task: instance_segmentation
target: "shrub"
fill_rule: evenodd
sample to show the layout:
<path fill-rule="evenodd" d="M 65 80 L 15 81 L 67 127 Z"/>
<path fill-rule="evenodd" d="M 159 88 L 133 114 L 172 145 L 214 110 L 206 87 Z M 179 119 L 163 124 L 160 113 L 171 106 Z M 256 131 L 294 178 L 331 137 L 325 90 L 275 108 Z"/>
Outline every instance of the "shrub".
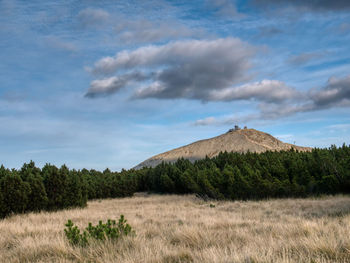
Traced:
<path fill-rule="evenodd" d="M 128 221 L 124 217 L 124 215 L 121 215 L 118 223 L 114 220 L 108 219 L 105 224 L 101 221 L 95 226 L 92 225 L 92 223 L 89 223 L 87 228 L 83 232 L 81 235 L 80 230 L 70 219 L 65 225 L 67 227 L 64 231 L 67 238 L 69 242 L 73 245 L 85 246 L 89 244 L 89 239 L 93 239 L 101 241 L 110 240 L 115 240 L 120 238 L 123 236 L 127 236 L 131 234 L 135 234 L 135 232 L 130 225 L 126 223 Z"/>
<path fill-rule="evenodd" d="M 65 234 L 69 242 L 73 245 L 79 245 L 84 246 L 88 244 L 87 236 L 87 232 L 85 230 L 82 235 L 81 233 L 80 235 L 80 231 L 78 227 L 74 225 L 72 221 L 71 220 L 67 220 L 69 221 L 65 224 L 66 228 L 67 229 L 64 229 Z"/>

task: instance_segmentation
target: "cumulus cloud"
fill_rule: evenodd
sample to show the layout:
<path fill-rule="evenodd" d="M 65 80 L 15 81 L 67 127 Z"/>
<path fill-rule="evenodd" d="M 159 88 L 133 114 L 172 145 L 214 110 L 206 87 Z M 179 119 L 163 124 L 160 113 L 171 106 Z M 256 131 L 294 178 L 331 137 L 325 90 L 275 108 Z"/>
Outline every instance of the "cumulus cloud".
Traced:
<path fill-rule="evenodd" d="M 333 1 L 327 0 L 253 0 L 251 1 L 254 5 L 266 8 L 271 7 L 293 7 L 300 10 L 321 11 L 342 11 L 350 9 L 350 1 L 346 0 L 331 0 Z"/>
<path fill-rule="evenodd" d="M 78 18 L 80 22 L 83 26 L 89 26 L 101 24 L 107 21 L 110 15 L 109 14 L 107 11 L 101 9 L 87 8 L 82 10 L 81 10 L 78 15 Z"/>
<path fill-rule="evenodd" d="M 312 104 L 289 104 L 271 103 L 267 103 L 263 102 L 258 104 L 258 110 L 256 113 L 252 113 L 244 115 L 239 115 L 219 117 L 209 117 L 202 119 L 197 120 L 193 122 L 193 125 L 198 126 L 211 126 L 230 125 L 240 123 L 246 123 L 251 121 L 268 120 L 273 120 L 278 119 L 296 114 L 296 113 L 309 111 L 313 109 Z"/>
<path fill-rule="evenodd" d="M 111 93 L 117 91 L 127 84 L 128 81 L 127 78 L 119 77 L 114 77 L 107 78 L 99 80 L 95 80 L 91 82 L 90 87 L 85 96 L 93 98 L 94 97 L 101 94 L 106 94 Z"/>
<path fill-rule="evenodd" d="M 301 103 L 278 104 L 272 103 L 262 103 L 258 105 L 258 106 L 260 113 L 259 117 L 256 119 L 262 119 L 266 120 L 277 119 L 284 117 L 290 116 L 300 112 L 304 112 L 311 111 L 313 108 L 312 104 L 308 103 L 303 100 L 302 101 Z"/>
<path fill-rule="evenodd" d="M 350 107 L 350 75 L 346 76 L 347 77 L 341 78 L 331 77 L 325 86 L 317 89 L 311 89 L 304 93 L 300 93 L 300 99 L 296 102 L 289 103 L 283 104 L 283 108 L 281 105 L 273 103 L 259 103 L 259 109 L 261 114 L 261 118 L 270 119 L 276 119 L 282 117 L 289 116 L 301 112 L 307 112 L 320 110 L 327 109 L 335 107 Z"/>
<path fill-rule="evenodd" d="M 132 72 L 143 70 L 149 72 L 148 77 L 151 84 L 140 88 L 133 94 L 133 98 L 162 98 L 166 99 L 183 98 L 195 99 L 206 101 L 210 99 L 210 92 L 227 88 L 240 82 L 248 80 L 250 77 L 247 72 L 251 67 L 251 59 L 256 49 L 244 42 L 236 38 L 224 38 L 226 39 L 206 40 L 192 40 L 172 42 L 167 44 L 158 46 L 152 45 L 139 48 L 133 51 L 123 51 L 119 52 L 113 57 L 106 57 L 96 62 L 92 72 L 96 74 L 106 75 L 114 73 L 118 73 L 127 71 Z"/>
<path fill-rule="evenodd" d="M 313 102 L 313 109 L 320 109 L 334 107 L 350 107 L 350 75 L 342 78 L 331 77 L 324 88 L 317 90 L 314 89 L 309 91 L 309 96 Z"/>
<path fill-rule="evenodd" d="M 244 115 L 238 115 L 219 117 L 209 117 L 202 119 L 196 120 L 193 124 L 196 126 L 209 126 L 230 125 L 240 123 L 246 123 L 251 121 L 268 120 L 273 120 L 278 119 L 296 114 L 296 113 L 309 111 L 313 109 L 312 104 L 308 103 L 304 104 L 293 103 L 295 104 L 268 103 L 262 102 L 258 104 L 258 110 L 256 113 L 252 113 Z"/>
<path fill-rule="evenodd" d="M 121 75 L 119 76 L 115 76 L 107 78 L 95 80 L 90 83 L 90 87 L 85 95 L 85 97 L 94 98 L 100 96 L 105 96 L 118 91 L 132 82 L 139 81 L 141 81 L 147 78 L 144 74 L 137 72 L 133 72 L 135 73 Z"/>
<path fill-rule="evenodd" d="M 257 106 L 257 113 L 247 116 L 240 116 L 241 120 L 266 119 L 275 119 L 303 112 L 307 112 L 336 107 L 350 107 L 350 75 L 343 78 L 331 77 L 323 87 L 301 92 L 279 80 L 264 80 L 250 83 L 252 62 L 256 49 L 248 44 L 236 38 L 226 38 L 211 40 L 192 40 L 176 41 L 161 45 L 150 45 L 141 47 L 134 50 L 123 50 L 111 57 L 105 57 L 97 61 L 90 72 L 98 76 L 104 76 L 99 79 L 92 81 L 85 97 L 91 98 L 113 94 L 126 87 L 131 88 L 131 99 L 138 99 L 154 98 L 163 99 L 193 99 L 206 102 L 211 101 L 235 101 L 242 100 L 255 102 Z M 232 123 L 237 122 L 237 118 L 227 118 L 218 120 L 212 117 L 206 119 L 198 120 L 195 125 L 213 125 L 221 123 Z M 319 53 L 306 53 L 290 58 L 291 62 L 297 64 L 303 63 L 315 57 Z"/>
<path fill-rule="evenodd" d="M 133 96 L 134 99 L 139 98 L 151 97 L 156 96 L 160 93 L 164 91 L 165 87 L 160 82 L 156 81 L 149 86 L 144 88 L 137 89 Z"/>
<path fill-rule="evenodd" d="M 268 100 L 260 98 L 258 106 L 258 113 L 254 114 L 249 114 L 244 116 L 224 117 L 220 118 L 210 117 L 198 120 L 194 122 L 194 125 L 199 125 L 203 126 L 212 125 L 222 125 L 245 122 L 253 120 L 268 120 L 277 119 L 293 115 L 298 113 L 315 111 L 338 107 L 350 107 L 350 75 L 342 78 L 331 77 L 328 81 L 325 86 L 317 89 L 312 89 L 303 93 L 297 92 L 289 88 L 285 94 L 290 94 L 276 97 L 283 100 Z M 274 93 L 274 90 L 270 91 L 266 90 L 267 93 Z M 244 85 L 241 87 L 248 86 L 250 85 Z"/>
<path fill-rule="evenodd" d="M 301 97 L 300 93 L 294 89 L 289 87 L 284 83 L 280 81 L 276 80 L 261 80 L 263 81 L 243 85 L 236 87 L 232 87 L 220 90 L 213 90 L 210 94 L 210 100 L 219 101 L 247 100 L 265 101 L 266 102 L 280 103 L 286 100 L 296 99 Z"/>

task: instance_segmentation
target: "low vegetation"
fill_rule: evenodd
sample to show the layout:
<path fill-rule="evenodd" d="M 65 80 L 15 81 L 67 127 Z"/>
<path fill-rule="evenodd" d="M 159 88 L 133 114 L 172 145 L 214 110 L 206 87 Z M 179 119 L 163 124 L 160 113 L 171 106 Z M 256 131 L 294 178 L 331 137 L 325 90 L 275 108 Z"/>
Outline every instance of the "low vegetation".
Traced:
<path fill-rule="evenodd" d="M 65 224 L 66 228 L 64 231 L 66 236 L 68 240 L 72 245 L 85 246 L 89 244 L 89 240 L 93 239 L 101 241 L 110 240 L 116 240 L 130 234 L 134 234 L 134 232 L 129 224 L 125 223 L 127 222 L 122 214 L 117 224 L 115 220 L 108 219 L 105 224 L 100 220 L 97 226 L 93 226 L 90 221 L 87 228 L 81 234 L 79 228 L 70 220 Z"/>
<path fill-rule="evenodd" d="M 29 213 L 10 217 L 0 221 L 0 262 L 98 262 L 102 263 L 115 262 L 127 263 L 200 262 L 222 263 L 233 262 L 275 262 L 279 263 L 310 262 L 338 262 L 343 263 L 350 262 L 350 196 L 330 196 L 314 198 L 277 199 L 260 201 L 225 201 L 211 200 L 207 202 L 192 195 L 161 195 L 135 194 L 135 197 L 89 201 L 87 207 L 51 212 Z M 62 229 L 69 218 L 81 229 L 85 228 L 89 222 L 95 224 L 108 218 L 117 218 L 123 213 L 137 235 L 128 235 L 120 239 L 103 241 L 91 239 L 88 246 L 82 247 L 71 246 Z"/>

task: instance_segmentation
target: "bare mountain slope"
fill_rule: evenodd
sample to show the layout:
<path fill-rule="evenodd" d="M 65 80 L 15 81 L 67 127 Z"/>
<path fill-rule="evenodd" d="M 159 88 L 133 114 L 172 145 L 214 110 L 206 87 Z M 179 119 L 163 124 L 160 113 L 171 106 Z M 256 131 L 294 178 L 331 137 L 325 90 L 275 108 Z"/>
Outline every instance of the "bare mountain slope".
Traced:
<path fill-rule="evenodd" d="M 136 166 L 135 169 L 140 169 L 145 166 L 154 167 L 163 161 L 168 162 L 173 162 L 182 157 L 191 161 L 202 159 L 206 157 L 214 157 L 220 153 L 225 151 L 230 152 L 239 152 L 244 153 L 249 151 L 259 153 L 267 151 L 275 151 L 288 150 L 293 148 L 299 151 L 311 151 L 311 148 L 298 146 L 292 144 L 284 143 L 269 134 L 253 129 L 242 129 L 238 130 L 233 130 L 213 138 L 198 141 L 185 146 L 181 147 L 159 154 L 148 159 Z"/>

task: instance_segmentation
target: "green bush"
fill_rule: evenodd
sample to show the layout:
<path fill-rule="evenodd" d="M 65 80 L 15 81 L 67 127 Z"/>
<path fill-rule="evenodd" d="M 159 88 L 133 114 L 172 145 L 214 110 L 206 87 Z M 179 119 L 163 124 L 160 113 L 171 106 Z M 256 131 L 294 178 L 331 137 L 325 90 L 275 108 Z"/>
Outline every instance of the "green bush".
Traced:
<path fill-rule="evenodd" d="M 135 232 L 130 225 L 126 223 L 128 221 L 124 217 L 124 215 L 121 215 L 118 223 L 114 220 L 108 219 L 105 224 L 101 221 L 95 226 L 92 225 L 92 223 L 89 223 L 87 228 L 83 232 L 81 235 L 80 230 L 70 219 L 65 225 L 67 227 L 64 231 L 67 238 L 70 244 L 74 245 L 85 246 L 89 244 L 89 240 L 93 239 L 101 241 L 110 240 L 117 240 L 123 236 L 127 236 L 131 234 L 135 234 Z"/>
<path fill-rule="evenodd" d="M 74 224 L 71 220 L 67 220 L 69 221 L 65 224 L 66 228 L 67 229 L 64 229 L 65 234 L 68 240 L 72 245 L 76 245 L 85 246 L 88 244 L 87 236 L 87 232 L 85 230 L 82 235 L 81 233 L 80 235 L 80 231 L 78 227 L 74 225 Z"/>

